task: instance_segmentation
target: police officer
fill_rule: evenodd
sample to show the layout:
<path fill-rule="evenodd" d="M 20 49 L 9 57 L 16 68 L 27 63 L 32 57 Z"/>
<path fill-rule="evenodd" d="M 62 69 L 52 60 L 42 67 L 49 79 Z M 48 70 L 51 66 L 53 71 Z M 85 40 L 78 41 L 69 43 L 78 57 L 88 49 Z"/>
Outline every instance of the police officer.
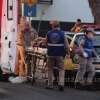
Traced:
<path fill-rule="evenodd" d="M 64 34 L 64 32 L 60 30 L 59 25 L 60 24 L 56 21 L 52 21 L 50 22 L 51 26 L 51 29 L 52 27 L 51 32 L 50 30 L 47 34 L 47 51 L 48 59 L 47 63 L 48 67 L 48 83 L 47 88 L 52 89 L 53 89 L 53 70 L 56 62 L 56 66 L 58 67 L 59 72 L 59 76 L 58 89 L 61 91 L 65 90 L 64 89 L 64 62 L 65 50 L 68 50 L 69 52 L 69 48 L 67 39 Z"/>
<path fill-rule="evenodd" d="M 79 60 L 80 64 L 80 66 L 77 73 L 75 83 L 78 85 L 82 85 L 80 86 L 86 85 L 90 85 L 88 86 L 92 85 L 92 83 L 95 73 L 95 68 L 92 64 L 92 56 L 94 52 L 96 56 L 96 54 L 93 46 L 93 38 L 94 32 L 90 30 L 86 30 L 85 33 L 85 35 L 83 39 L 81 39 L 79 47 L 81 51 L 80 60 L 79 58 L 80 62 Z M 86 72 L 88 72 L 87 79 L 85 80 L 84 78 L 84 74 L 85 76 Z"/>

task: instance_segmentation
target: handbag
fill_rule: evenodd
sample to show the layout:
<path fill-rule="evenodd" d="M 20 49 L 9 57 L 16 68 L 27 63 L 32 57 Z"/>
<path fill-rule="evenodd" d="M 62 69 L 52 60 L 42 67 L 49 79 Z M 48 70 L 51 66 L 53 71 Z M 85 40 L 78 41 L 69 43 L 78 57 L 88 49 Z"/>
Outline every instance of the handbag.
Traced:
<path fill-rule="evenodd" d="M 67 70 L 74 70 L 74 65 L 71 58 L 67 57 L 65 57 L 64 62 L 64 69 Z"/>

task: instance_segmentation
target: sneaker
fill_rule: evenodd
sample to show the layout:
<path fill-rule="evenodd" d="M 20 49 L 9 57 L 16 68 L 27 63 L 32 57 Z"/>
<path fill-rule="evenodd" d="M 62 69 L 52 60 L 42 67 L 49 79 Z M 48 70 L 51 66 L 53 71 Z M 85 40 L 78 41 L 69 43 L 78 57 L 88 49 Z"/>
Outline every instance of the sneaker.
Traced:
<path fill-rule="evenodd" d="M 94 84 L 91 82 L 87 82 L 86 85 L 89 85 L 87 86 L 92 85 Z"/>
<path fill-rule="evenodd" d="M 76 82 L 75 85 L 75 89 L 84 90 L 86 89 L 86 84 L 83 84 L 79 82 Z"/>
<path fill-rule="evenodd" d="M 54 89 L 54 87 L 52 83 L 50 84 L 47 79 L 45 82 L 45 89 Z"/>
<path fill-rule="evenodd" d="M 18 84 L 23 83 L 27 81 L 27 79 L 28 78 L 19 76 L 15 78 L 9 81 L 14 84 Z"/>
<path fill-rule="evenodd" d="M 95 90 L 95 87 L 93 83 L 87 83 L 86 85 L 86 89 L 89 90 Z"/>
<path fill-rule="evenodd" d="M 64 91 L 64 86 L 60 85 L 58 87 L 59 91 Z"/>
<path fill-rule="evenodd" d="M 81 84 L 79 82 L 75 82 L 75 87 L 76 89 L 80 89 L 81 88 Z"/>
<path fill-rule="evenodd" d="M 9 77 L 8 80 L 10 82 L 16 77 Z"/>
<path fill-rule="evenodd" d="M 56 80 L 54 80 L 53 83 L 54 86 L 58 86 L 58 81 Z"/>

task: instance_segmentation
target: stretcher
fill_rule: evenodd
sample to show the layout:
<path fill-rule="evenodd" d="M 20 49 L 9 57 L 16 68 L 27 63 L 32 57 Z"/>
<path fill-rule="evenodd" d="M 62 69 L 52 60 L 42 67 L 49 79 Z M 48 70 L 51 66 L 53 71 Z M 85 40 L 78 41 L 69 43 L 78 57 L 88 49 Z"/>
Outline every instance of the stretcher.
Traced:
<path fill-rule="evenodd" d="M 32 48 L 34 47 L 30 47 L 26 49 L 26 57 L 29 57 L 30 59 L 30 66 L 27 67 L 27 71 L 28 70 L 30 69 L 29 67 L 31 66 L 31 68 L 30 73 L 30 74 L 26 76 L 30 79 L 31 79 L 33 85 L 36 80 L 37 79 L 41 79 L 41 80 L 45 79 L 46 80 L 48 76 L 47 75 L 46 59 L 46 49 L 38 48 L 39 47 Z"/>

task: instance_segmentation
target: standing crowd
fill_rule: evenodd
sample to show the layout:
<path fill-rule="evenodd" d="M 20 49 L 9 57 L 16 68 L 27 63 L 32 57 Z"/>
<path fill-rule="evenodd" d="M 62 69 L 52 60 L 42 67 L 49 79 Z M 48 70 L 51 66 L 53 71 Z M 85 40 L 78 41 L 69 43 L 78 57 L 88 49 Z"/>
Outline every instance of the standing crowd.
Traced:
<path fill-rule="evenodd" d="M 70 57 L 70 47 L 66 36 L 64 30 L 63 32 L 60 28 L 59 22 L 55 21 L 50 21 L 51 29 L 47 34 L 45 38 L 40 38 L 41 42 L 38 42 L 39 45 L 43 41 L 47 49 L 47 58 L 48 76 L 48 81 L 46 87 L 48 89 L 53 89 L 54 72 L 53 71 L 55 65 L 58 69 L 58 79 L 56 80 L 58 85 L 58 89 L 61 91 L 65 90 L 64 89 L 65 72 L 64 67 L 64 61 L 65 57 L 71 58 Z M 38 37 L 39 39 L 38 34 L 35 29 L 33 29 L 30 23 L 26 21 L 26 19 L 25 17 L 21 17 L 20 20 L 20 22 L 18 26 L 18 30 L 16 44 L 16 63 L 14 75 L 15 73 L 16 77 L 12 78 L 10 78 L 10 82 L 15 83 L 22 83 L 27 81 L 27 77 L 29 65 L 28 64 L 27 65 L 25 60 L 26 54 L 25 52 L 28 47 L 32 47 L 35 45 L 34 40 L 36 40 Z M 84 37 L 85 38 L 81 39 L 79 46 L 80 51 L 79 56 L 79 65 L 80 65 L 78 69 L 75 81 L 75 85 L 82 85 L 80 86 L 87 85 L 92 85 L 93 80 L 95 73 L 95 69 L 93 65 L 92 64 L 92 55 L 93 53 L 96 55 L 93 45 L 93 36 L 95 33 L 91 30 L 85 29 L 84 33 Z M 79 18 L 71 30 L 71 32 L 77 33 L 81 32 L 84 28 L 82 26 L 81 21 Z M 86 80 L 85 81 L 84 76 L 87 71 L 89 72 Z M 28 62 L 28 59 L 27 60 Z"/>

